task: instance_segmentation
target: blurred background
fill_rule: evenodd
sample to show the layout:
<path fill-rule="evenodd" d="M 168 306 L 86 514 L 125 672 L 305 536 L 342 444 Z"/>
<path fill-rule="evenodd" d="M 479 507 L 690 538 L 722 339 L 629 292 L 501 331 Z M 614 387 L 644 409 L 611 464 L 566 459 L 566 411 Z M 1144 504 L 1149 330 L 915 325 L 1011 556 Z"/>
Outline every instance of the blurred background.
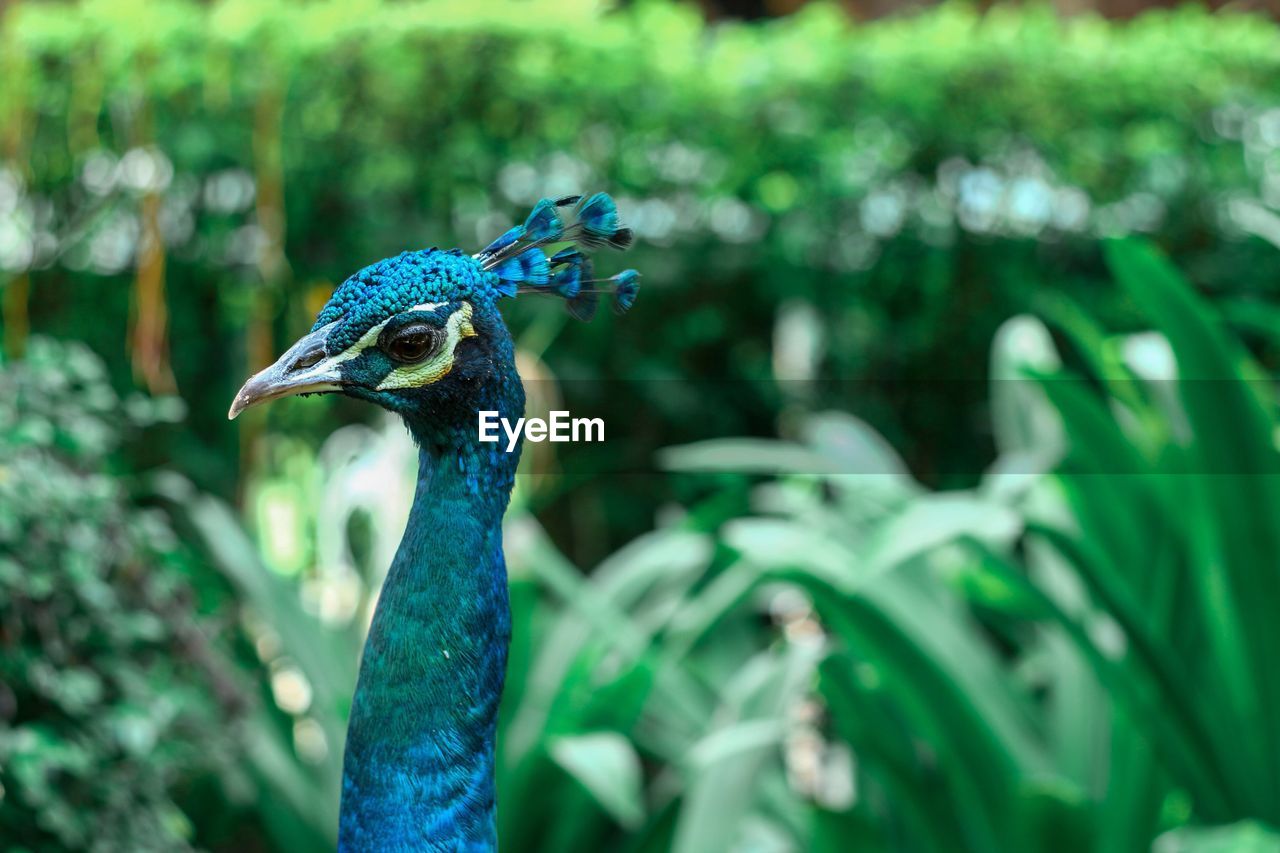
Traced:
<path fill-rule="evenodd" d="M 584 326 L 534 299 L 507 308 L 535 413 L 563 401 L 608 423 L 607 447 L 528 446 L 507 524 L 507 550 L 516 627 L 498 753 L 503 849 L 561 851 L 1280 850 L 1280 422 L 1273 376 L 1280 354 L 1280 31 L 1265 4 L 1152 9 L 1134 0 L 1015 6 L 763 1 L 600 5 L 590 0 L 368 0 L 297 3 L 7 0 L 0 34 L 0 850 L 326 850 L 334 846 L 342 739 L 365 624 L 407 516 L 416 459 L 403 428 L 362 403 L 331 397 L 284 401 L 228 424 L 224 414 L 239 383 L 305 332 L 336 283 L 374 259 L 428 245 L 480 248 L 545 196 L 608 189 L 639 237 L 627 263 L 646 274 L 637 309 Z"/>

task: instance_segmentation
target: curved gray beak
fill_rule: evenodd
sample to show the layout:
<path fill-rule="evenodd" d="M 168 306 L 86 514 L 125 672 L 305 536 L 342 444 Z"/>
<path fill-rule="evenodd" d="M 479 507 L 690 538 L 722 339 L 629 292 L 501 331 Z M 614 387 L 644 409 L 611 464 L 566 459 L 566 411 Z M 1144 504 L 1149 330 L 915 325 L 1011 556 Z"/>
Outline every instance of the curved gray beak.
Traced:
<path fill-rule="evenodd" d="M 233 419 L 247 408 L 278 398 L 300 394 L 342 390 L 342 382 L 339 370 L 342 356 L 326 357 L 325 341 L 334 324 L 329 324 L 308 334 L 299 340 L 273 364 L 251 377 L 238 392 L 228 412 L 228 418 Z"/>

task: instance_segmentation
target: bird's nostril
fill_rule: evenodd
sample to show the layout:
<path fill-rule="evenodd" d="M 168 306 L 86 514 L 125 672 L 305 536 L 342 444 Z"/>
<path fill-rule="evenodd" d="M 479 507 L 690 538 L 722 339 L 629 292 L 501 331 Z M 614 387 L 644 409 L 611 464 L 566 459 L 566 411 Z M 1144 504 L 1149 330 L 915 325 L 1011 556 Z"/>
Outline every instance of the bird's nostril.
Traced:
<path fill-rule="evenodd" d="M 294 371 L 308 368 L 313 366 L 319 362 L 324 356 L 324 350 L 318 347 L 307 351 L 299 355 L 292 364 L 290 369 Z"/>

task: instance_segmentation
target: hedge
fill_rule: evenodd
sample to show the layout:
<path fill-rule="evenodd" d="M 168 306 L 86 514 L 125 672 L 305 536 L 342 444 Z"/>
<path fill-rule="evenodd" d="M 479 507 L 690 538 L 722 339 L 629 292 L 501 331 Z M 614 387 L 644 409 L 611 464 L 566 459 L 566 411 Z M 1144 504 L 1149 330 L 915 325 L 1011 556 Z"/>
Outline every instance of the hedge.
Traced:
<path fill-rule="evenodd" d="M 1149 232 L 1204 291 L 1236 299 L 1276 290 L 1280 62 L 1275 24 L 1258 17 L 1187 9 L 1117 24 L 1086 16 L 1062 20 L 1043 10 L 940 8 L 912 17 L 856 26 L 826 4 L 767 24 L 706 24 L 692 8 L 649 2 L 610 12 L 588 2 L 387 2 L 266 4 L 106 1 L 76 4 L 11 4 L 4 23 L 0 117 L 0 268 L 5 269 L 5 343 L 19 351 L 25 328 L 84 339 L 111 362 L 117 382 L 178 389 L 192 408 L 188 426 L 154 451 L 184 453 L 201 485 L 230 495 L 235 483 L 236 438 L 221 417 L 239 379 L 306 329 L 329 288 L 359 266 L 411 246 L 481 246 L 541 195 L 604 187 L 618 195 L 640 241 L 629 262 L 646 273 L 641 303 L 625 320 L 569 327 L 535 299 L 508 311 L 516 332 L 557 338 L 545 354 L 554 374 L 608 381 L 593 413 L 630 426 L 637 452 L 715 434 L 775 434 L 796 397 L 790 385 L 751 384 L 752 404 L 709 415 L 658 378 L 769 379 L 780 312 L 818 319 L 817 374 L 831 381 L 821 402 L 853 409 L 884 431 L 928 483 L 968 481 L 990 458 L 988 430 L 979 416 L 987 346 L 999 321 L 1050 296 L 1087 301 L 1115 322 L 1130 320 L 1129 306 L 1108 290 L 1097 247 L 1102 236 Z M 362 411 L 338 400 L 272 412 L 276 429 L 309 432 Z M 591 492 L 619 515 L 620 540 L 648 523 L 621 490 Z"/>

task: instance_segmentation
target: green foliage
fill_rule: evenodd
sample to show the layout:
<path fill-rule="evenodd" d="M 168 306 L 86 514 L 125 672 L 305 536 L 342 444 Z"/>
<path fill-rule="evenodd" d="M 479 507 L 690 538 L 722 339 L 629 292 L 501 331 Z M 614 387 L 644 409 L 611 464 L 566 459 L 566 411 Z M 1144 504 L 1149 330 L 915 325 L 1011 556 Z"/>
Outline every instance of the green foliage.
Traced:
<path fill-rule="evenodd" d="M 994 429 L 1001 457 L 974 490 L 931 492 L 913 479 L 888 442 L 847 414 L 812 415 L 793 442 L 727 440 L 672 449 L 665 457 L 678 476 L 716 482 L 705 500 L 583 574 L 563 557 L 533 518 L 517 505 L 506 532 L 516 626 L 499 740 L 500 825 L 505 844 L 527 850 L 729 850 L 744 846 L 835 849 L 990 850 L 1272 849 L 1277 824 L 1269 651 L 1275 574 L 1265 546 L 1266 521 L 1280 512 L 1267 475 L 1276 463 L 1274 387 L 1165 259 L 1144 244 L 1114 243 L 1107 250 L 1121 288 L 1150 316 L 1153 331 L 1112 336 L 1080 310 L 1058 301 L 1045 313 L 1061 333 L 1061 350 L 1038 319 L 1016 317 L 999 330 L 992 355 Z M 292 585 L 261 564 L 228 508 L 170 476 L 155 487 L 249 611 L 272 617 L 249 628 L 281 706 L 280 671 L 297 672 L 309 698 L 287 709 L 252 707 L 225 754 L 258 784 L 250 806 L 275 848 L 331 844 L 341 741 L 359 631 L 337 630 L 307 612 Z M 42 342 L 27 359 L 40 384 L 67 392 L 5 427 L 13 445 L 103 447 L 94 403 L 61 434 L 25 423 L 57 424 L 58 399 L 108 400 L 46 369 L 52 361 L 83 371 L 74 353 L 53 359 Z M 401 458 L 400 431 L 340 438 L 360 448 L 359 468 Z M 26 817 L 26 793 L 17 761 L 6 764 L 7 819 Z M 77 743 L 111 713 L 83 705 L 96 715 L 67 729 Z M 65 751 L 41 742 L 31 752 L 43 762 L 61 761 Z M 307 749 L 299 732 L 310 724 L 328 750 Z M 29 669 L 11 683 L 37 691 L 43 677 Z M 85 701 L 74 676 L 58 702 Z M 200 765 L 146 764 L 184 777 Z M 212 824 L 197 819 L 186 832 L 209 838 Z M 72 587 L 59 580 L 47 594 L 59 602 Z M 751 510 L 741 515 L 735 497 L 746 486 Z M 379 496 L 348 496 L 346 513 Z M 21 401 L 22 372 L 5 373 Z M 110 773 L 124 766 L 119 755 L 101 758 Z M 107 662 L 95 658 L 84 666 L 93 679 Z M 190 694 L 168 683 L 164 698 Z"/>
<path fill-rule="evenodd" d="M 131 497 L 128 479 L 109 473 L 111 461 L 123 434 L 157 418 L 172 419 L 174 403 L 118 399 L 107 382 L 102 363 L 82 346 L 35 339 L 24 361 L 0 368 L 0 673 L 0 835 L 7 849 L 128 851 L 187 849 L 194 827 L 175 800 L 199 778 L 220 768 L 232 737 L 228 721 L 242 705 L 223 658 L 194 616 L 199 603 L 187 578 L 191 558 L 162 513 L 139 506 Z"/>
<path fill-rule="evenodd" d="M 630 263 L 646 273 L 645 310 L 562 335 L 562 320 L 531 299 L 508 312 L 521 337 L 540 342 L 554 371 L 624 386 L 592 403 L 609 423 L 631 421 L 640 465 L 660 446 L 728 434 L 772 436 L 787 393 L 744 386 L 742 403 L 708 418 L 657 378 L 769 378 L 770 340 L 781 307 L 799 301 L 815 308 L 825 335 L 819 373 L 846 381 L 824 389 L 830 404 L 856 411 L 888 437 L 927 482 L 971 483 L 991 451 L 989 434 L 951 428 L 949 414 L 979 417 L 986 346 L 999 323 L 1047 290 L 1071 292 L 1120 325 L 1138 322 L 1132 304 L 1109 289 L 1096 246 L 1099 235 L 1150 232 L 1209 290 L 1264 298 L 1279 277 L 1266 186 L 1280 76 L 1271 21 L 1187 10 L 1121 24 L 1001 8 L 982 16 L 960 6 L 855 28 L 827 5 L 769 25 L 706 25 L 693 8 L 651 3 L 604 15 L 590 3 L 199 3 L 102 0 L 77 4 L 10 4 L 0 122 L 19 142 L 5 157 L 17 198 L 0 268 L 31 273 L 33 327 L 91 342 L 124 381 L 128 280 L 146 227 L 145 198 L 157 195 L 174 375 L 193 412 L 190 429 L 167 439 L 202 487 L 233 496 L 236 448 L 220 417 L 239 379 L 306 329 L 326 288 L 372 259 L 430 243 L 478 248 L 542 194 L 603 186 L 619 195 L 641 243 Z M 660 495 L 642 501 L 592 484 L 547 498 L 550 517 L 567 517 L 602 503 L 615 523 L 573 555 L 589 561 L 644 529 Z M 358 410 L 328 401 L 277 407 L 273 428 L 317 437 Z M 898 388 L 947 380 L 901 403 Z"/>
<path fill-rule="evenodd" d="M 910 496 L 907 510 L 860 540 L 847 495 L 884 487 L 883 462 L 842 459 L 810 443 L 808 461 L 797 447 L 779 447 L 777 468 L 814 472 L 824 488 L 780 502 L 772 490 L 800 487 L 815 474 L 793 476 L 771 486 L 762 519 L 734 521 L 723 537 L 746 558 L 774 571 L 797 572 L 833 645 L 818 669 L 832 735 L 850 744 L 858 760 L 859 800 L 843 822 L 828 818 L 813 825 L 817 837 L 876 826 L 882 844 L 918 849 L 1142 849 L 1171 825 L 1252 820 L 1278 826 L 1272 654 L 1277 577 L 1269 535 L 1280 506 L 1274 487 L 1277 412 L 1274 386 L 1163 257 L 1143 243 L 1109 244 L 1108 256 L 1122 289 L 1149 318 L 1156 332 L 1111 339 L 1083 313 L 1059 302 L 1053 312 L 1072 348 L 1058 355 L 1044 327 L 1026 317 L 1011 322 L 998 338 L 993 367 L 996 436 L 1003 454 L 976 492 Z M 1232 829 L 1178 831 L 1161 837 L 1156 849 L 1273 847 L 1273 831 L 1243 824 Z M 731 442 L 672 454 L 681 467 L 739 469 Z M 884 565 L 883 548 L 894 554 L 893 569 L 866 582 L 865 572 Z M 844 560 L 818 559 L 832 540 L 847 548 Z M 769 458 L 751 449 L 752 467 L 767 468 Z M 834 448 L 867 446 L 852 435 Z M 739 540 L 744 523 L 760 535 Z M 1083 364 L 1086 377 L 1061 366 Z"/>
<path fill-rule="evenodd" d="M 1118 243 L 1108 246 L 1109 259 L 1124 290 L 1147 314 L 1162 337 L 1100 354 L 1101 364 L 1089 378 L 1108 382 L 1110 390 L 1099 399 L 1077 382 L 1045 382 L 1045 389 L 1071 440 L 1060 481 L 1073 524 L 1056 523 L 1033 516 L 1032 533 L 1071 561 L 1082 588 L 1125 639 L 1122 649 L 1084 648 L 1128 719 L 1117 727 L 1116 740 L 1151 739 L 1158 772 L 1128 746 L 1135 795 L 1157 804 L 1167 792 L 1160 771 L 1191 795 L 1195 814 L 1212 822 L 1252 817 L 1280 825 L 1280 767 L 1274 727 L 1265 721 L 1280 712 L 1269 649 L 1277 647 L 1276 627 L 1266 604 L 1280 594 L 1272 520 L 1280 508 L 1276 479 L 1276 389 L 1162 255 L 1142 244 Z M 1161 340 L 1173 359 L 1160 357 Z"/>
<path fill-rule="evenodd" d="M 156 494 L 165 500 L 208 565 L 234 590 L 237 602 L 247 615 L 247 632 L 254 645 L 258 660 L 243 663 L 258 679 L 269 700 L 255 704 L 236 733 L 237 761 L 251 778 L 249 805 L 278 849 L 326 849 L 336 844 L 338 802 L 347 717 L 361 645 L 360 634 L 328 627 L 302 606 L 297 586 L 273 572 L 263 561 L 232 509 L 220 500 L 197 492 L 184 478 L 171 473 L 156 483 Z"/>
<path fill-rule="evenodd" d="M 1118 24 L 1025 10 L 944 8 L 910 19 L 852 27 L 827 6 L 769 25 L 706 26 L 691 9 L 653 3 L 603 15 L 588 2 L 148 3 L 98 0 L 76 4 L 10 3 L 0 35 L 0 271 L 7 342 L 33 327 L 84 340 L 107 357 L 116 388 L 130 382 L 124 339 L 147 309 L 145 249 L 163 245 L 167 341 L 189 426 L 116 445 L 171 404 L 120 401 L 84 349 L 37 340 L 0 378 L 0 839 L 32 849 L 322 849 L 333 843 L 342 739 L 364 612 L 400 530 L 390 507 L 403 457 L 359 432 L 327 448 L 335 456 L 373 452 L 380 502 L 334 518 L 323 498 L 354 502 L 357 483 L 316 476 L 332 460 L 297 451 L 359 411 L 334 398 L 274 408 L 272 430 L 305 440 L 270 443 L 247 479 L 223 411 L 240 378 L 304 331 L 330 285 L 369 260 L 426 243 L 479 247 L 541 194 L 601 187 L 617 192 L 641 240 L 632 263 L 647 273 L 644 310 L 568 333 L 545 305 L 515 303 L 508 313 L 522 346 L 562 375 L 612 379 L 593 413 L 627 427 L 642 465 L 659 446 L 674 473 L 642 488 L 603 479 L 518 494 L 508 542 L 516 626 L 501 734 L 499 819 L 505 846 L 525 850 L 1134 850 L 1274 849 L 1280 797 L 1276 540 L 1276 389 L 1261 377 L 1276 361 L 1274 168 L 1280 73 L 1274 22 L 1188 10 Z M 779 383 L 770 340 L 793 309 L 813 319 L 814 373 L 853 382 Z M 764 378 L 720 408 L 662 378 Z M 1209 307 L 1219 296 L 1260 357 L 1253 362 Z M 253 541 L 225 500 L 243 486 L 261 542 Z M 219 653 L 197 612 L 238 626 Z M 190 479 L 134 477 L 167 457 Z M 1174 263 L 1145 246 L 1099 238 L 1149 233 Z M 815 397 L 859 415 L 806 413 Z"/>
<path fill-rule="evenodd" d="M 1280 848 L 1280 835 L 1257 822 L 1243 821 L 1229 826 L 1202 828 L 1189 828 L 1172 831 L 1158 839 L 1155 847 L 1156 853 L 1273 853 Z"/>
<path fill-rule="evenodd" d="M 1107 249 L 1121 289 L 1149 314 L 1154 331 L 1114 336 L 1063 302 L 1048 312 L 1062 333 L 1061 353 L 1041 321 L 1015 317 L 997 334 L 991 372 L 999 459 L 974 490 L 931 492 L 915 481 L 893 449 L 863 423 L 845 414 L 812 415 L 794 443 L 730 439 L 673 449 L 664 457 L 679 475 L 718 482 L 706 500 L 583 575 L 561 555 L 534 519 L 517 508 L 506 530 L 516 628 L 499 740 L 500 824 L 504 843 L 529 850 L 730 850 L 748 846 L 836 850 L 859 838 L 869 850 L 1190 850 L 1274 843 L 1276 758 L 1270 696 L 1274 568 L 1263 545 L 1265 521 L 1280 512 L 1266 475 L 1276 463 L 1274 390 L 1230 334 L 1160 255 L 1142 243 L 1115 243 Z M 719 492 L 737 494 L 748 482 L 751 511 L 741 516 Z M 303 631 L 282 650 L 291 656 L 318 642 Z M 270 605 L 289 623 L 286 598 Z"/>

